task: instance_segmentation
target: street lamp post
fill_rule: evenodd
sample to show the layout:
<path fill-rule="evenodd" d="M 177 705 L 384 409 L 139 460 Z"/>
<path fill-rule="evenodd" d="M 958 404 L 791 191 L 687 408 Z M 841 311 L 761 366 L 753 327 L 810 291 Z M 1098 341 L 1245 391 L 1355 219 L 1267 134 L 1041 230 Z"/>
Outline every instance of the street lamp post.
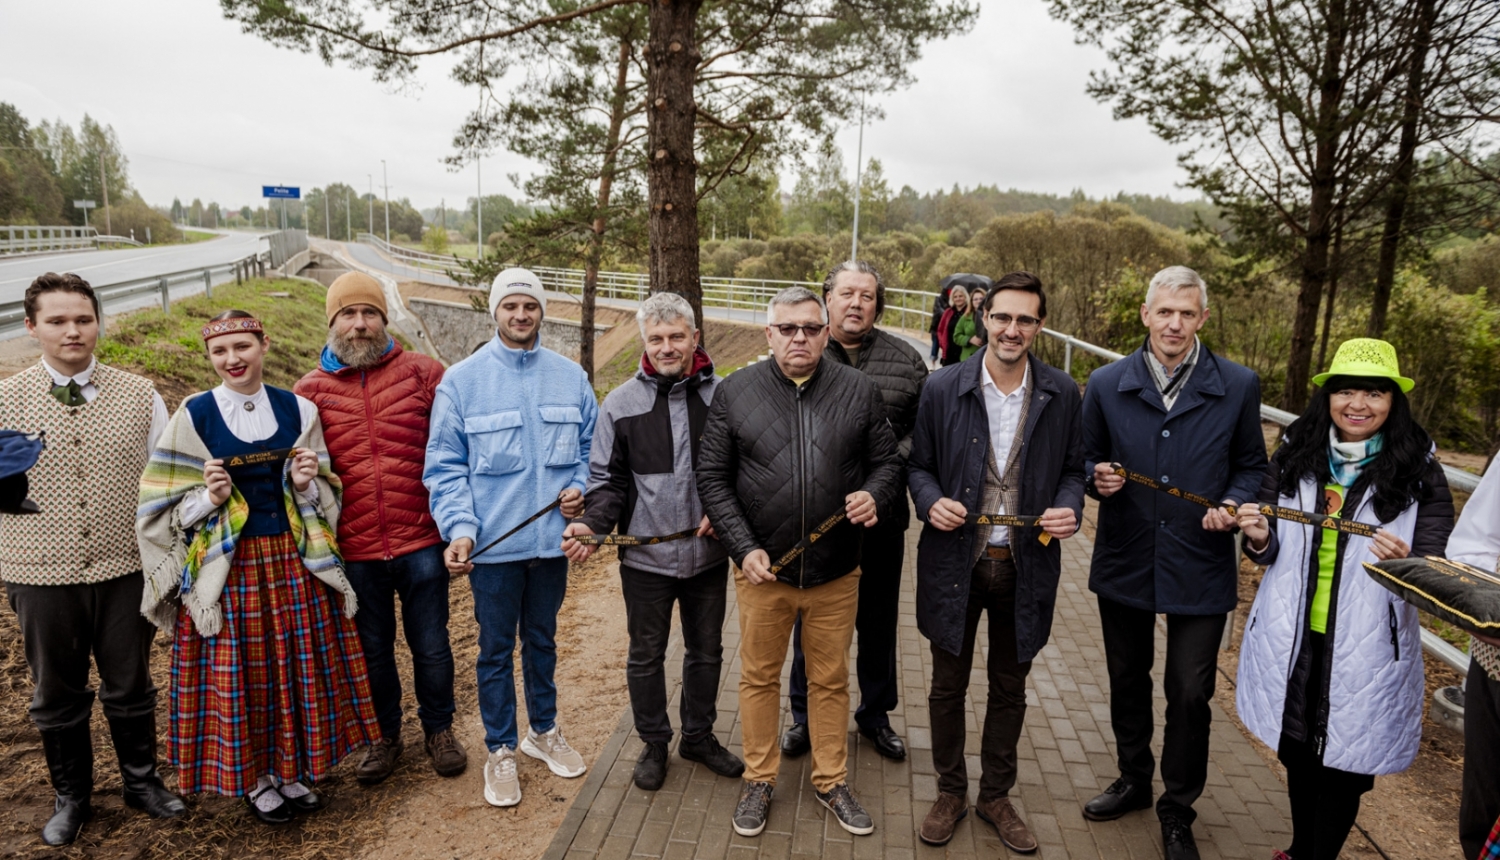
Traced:
<path fill-rule="evenodd" d="M 862 170 L 862 148 L 864 117 L 864 96 L 862 92 L 861 97 L 861 107 L 856 166 L 856 176 L 854 206 L 850 261 L 854 261 L 858 259 L 857 247 L 859 231 L 859 218 L 861 198 Z"/>
<path fill-rule="evenodd" d="M 385 240 L 387 245 L 390 246 L 389 215 L 389 192 L 388 175 L 386 165 L 386 161 L 382 158 L 383 184 L 384 188 L 385 228 Z"/>
<path fill-rule="evenodd" d="M 373 223 L 373 179 L 372 174 L 366 174 L 369 181 L 369 194 L 368 199 L 369 211 L 367 223 L 367 230 L 373 235 L 374 224 Z"/>
<path fill-rule="evenodd" d="M 482 157 L 476 154 L 476 189 L 477 193 L 476 206 L 476 257 L 480 259 L 484 258 L 485 238 L 482 228 L 482 208 L 483 204 L 482 187 Z"/>

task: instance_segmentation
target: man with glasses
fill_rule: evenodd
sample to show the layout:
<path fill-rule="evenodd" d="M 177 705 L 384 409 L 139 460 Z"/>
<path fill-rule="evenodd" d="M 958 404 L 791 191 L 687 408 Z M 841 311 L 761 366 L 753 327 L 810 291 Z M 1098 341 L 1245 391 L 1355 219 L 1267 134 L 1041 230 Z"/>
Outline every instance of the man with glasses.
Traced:
<path fill-rule="evenodd" d="M 899 686 L 897 652 L 900 585 L 910 513 L 902 498 L 890 515 L 864 534 L 858 609 L 855 624 L 858 641 L 857 673 L 861 700 L 854 717 L 860 731 L 885 758 L 902 761 L 908 752 L 903 741 L 890 724 L 889 713 L 897 706 Z M 830 319 L 830 334 L 824 358 L 855 367 L 876 382 L 903 461 L 910 452 L 910 436 L 922 387 L 929 372 L 919 352 L 902 338 L 875 328 L 885 304 L 885 289 L 877 269 L 861 259 L 837 264 L 824 280 L 823 293 Z M 788 695 L 793 722 L 782 737 L 782 753 L 796 758 L 810 750 L 807 723 L 807 682 L 799 626 L 794 634 L 794 656 Z"/>
<path fill-rule="evenodd" d="M 1219 647 L 1228 611 L 1237 605 L 1237 555 L 1231 533 L 1237 522 L 1224 507 L 1208 510 L 1119 476 L 1113 463 L 1149 475 L 1164 485 L 1219 499 L 1230 507 L 1256 498 L 1268 462 L 1260 422 L 1260 383 L 1254 371 L 1213 354 L 1195 335 L 1209 317 L 1206 285 L 1195 271 L 1178 265 L 1158 272 L 1151 281 L 1140 313 L 1149 335 L 1139 350 L 1091 374 L 1083 404 L 1084 444 L 1090 494 L 1101 500 L 1089 588 L 1097 594 L 1110 684 L 1111 722 L 1118 748 L 1119 778 L 1082 808 L 1088 820 L 1111 820 L 1152 805 L 1153 665 L 1158 614 L 1166 614 L 1165 715 L 1161 769 L 1164 793 L 1156 804 L 1167 860 L 1196 860 L 1199 856 L 1191 829 L 1194 804 L 1206 783 L 1211 711 Z"/>
<path fill-rule="evenodd" d="M 697 485 L 709 521 L 739 570 L 734 575 L 741 634 L 739 700 L 745 764 L 744 785 L 732 822 L 737 834 L 754 837 L 764 830 L 779 767 L 780 678 L 794 621 L 801 617 L 807 681 L 815 795 L 845 830 L 861 836 L 873 832 L 875 823 L 853 795 L 847 782 L 848 658 L 858 601 L 862 532 L 889 515 L 900 499 L 900 468 L 896 440 L 885 417 L 876 383 L 857 370 L 823 358 L 828 337 L 827 312 L 816 294 L 796 286 L 780 292 L 769 304 L 767 334 L 773 360 L 752 364 L 725 379 L 714 398 L 700 446 Z"/>
<path fill-rule="evenodd" d="M 922 823 L 918 836 L 929 845 L 945 845 L 968 810 L 968 780 L 965 757 L 966 699 L 981 613 L 988 614 L 988 700 L 982 727 L 978 816 L 995 827 L 1007 848 L 1020 853 L 1034 852 L 1039 845 L 1007 797 L 1017 778 L 1017 745 L 1026 712 L 1026 680 L 1032 661 L 1050 635 L 1061 564 L 1060 541 L 1075 533 L 1082 513 L 1084 480 L 1080 394 L 1072 378 L 1028 352 L 1047 315 L 1042 282 L 1027 272 L 1013 272 L 997 280 L 982 304 L 988 343 L 971 360 L 936 371 L 922 393 L 909 460 L 909 484 L 919 518 L 925 522 L 919 544 L 917 603 L 918 629 L 932 642 L 932 673 L 929 712 L 939 795 Z M 967 516 L 979 514 L 1040 515 L 1038 527 L 1010 527 L 968 522 Z"/>

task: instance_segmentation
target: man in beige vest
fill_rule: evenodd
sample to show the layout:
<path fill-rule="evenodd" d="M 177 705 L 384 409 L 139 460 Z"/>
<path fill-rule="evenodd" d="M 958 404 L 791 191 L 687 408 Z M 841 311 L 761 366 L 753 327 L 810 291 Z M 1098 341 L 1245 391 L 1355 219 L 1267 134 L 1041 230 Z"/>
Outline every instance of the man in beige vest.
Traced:
<path fill-rule="evenodd" d="M 42 361 L 0 383 L 0 427 L 45 434 L 46 449 L 28 474 L 40 514 L 0 517 L 0 578 L 21 630 L 25 655 L 35 687 L 29 713 L 40 731 L 56 800 L 54 813 L 41 832 L 48 845 L 70 844 L 92 812 L 93 758 L 89 721 L 95 693 L 89 686 L 90 654 L 98 670 L 100 698 L 120 764 L 126 804 L 165 819 L 184 815 L 184 802 L 164 788 L 156 769 L 155 690 L 148 663 L 154 629 L 141 613 L 143 579 L 135 529 L 139 482 L 147 459 L 169 416 L 150 380 L 97 363 L 93 355 L 102 323 L 98 300 L 88 283 L 74 274 L 46 273 L 29 285 L 24 298 L 27 331 L 41 345 Z"/>

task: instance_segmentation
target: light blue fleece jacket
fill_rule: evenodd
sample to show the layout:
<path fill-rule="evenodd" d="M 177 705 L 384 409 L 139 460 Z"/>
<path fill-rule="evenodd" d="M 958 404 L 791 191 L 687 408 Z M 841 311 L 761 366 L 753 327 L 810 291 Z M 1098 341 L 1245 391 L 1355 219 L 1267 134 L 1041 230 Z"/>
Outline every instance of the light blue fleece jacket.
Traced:
<path fill-rule="evenodd" d="M 528 351 L 504 347 L 498 337 L 444 373 L 433 403 L 423 481 L 430 494 L 432 512 L 444 540 L 474 539 L 476 552 L 570 489 L 583 490 L 587 483 L 590 449 L 598 408 L 592 387 L 581 366 L 540 345 Z M 561 537 L 566 521 L 556 509 L 472 560 L 479 563 L 500 563 L 562 556 Z"/>

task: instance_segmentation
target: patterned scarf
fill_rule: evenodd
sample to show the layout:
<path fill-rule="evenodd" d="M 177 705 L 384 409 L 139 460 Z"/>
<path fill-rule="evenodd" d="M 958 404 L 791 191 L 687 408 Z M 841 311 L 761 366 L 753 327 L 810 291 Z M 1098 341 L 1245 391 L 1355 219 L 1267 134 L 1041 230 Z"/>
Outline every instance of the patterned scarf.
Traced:
<path fill-rule="evenodd" d="M 199 633 L 207 638 L 218 634 L 223 622 L 219 599 L 232 567 L 235 548 L 249 514 L 249 505 L 235 487 L 228 500 L 193 530 L 183 526 L 176 508 L 189 492 L 205 486 L 202 468 L 212 455 L 198 433 L 184 404 L 170 420 L 142 475 L 136 528 L 146 582 L 141 612 L 159 628 L 165 629 L 174 621 L 177 599 L 189 609 Z M 344 595 L 344 612 L 352 618 L 357 607 L 353 589 L 345 578 L 335 539 L 342 486 L 332 470 L 320 423 L 315 422 L 296 439 L 296 447 L 313 449 L 319 456 L 319 498 L 315 505 L 295 494 L 289 477 L 283 472 L 283 499 L 294 540 L 306 570 Z"/>
<path fill-rule="evenodd" d="M 1346 488 L 1351 487 L 1365 467 L 1376 457 L 1383 447 L 1383 433 L 1378 432 L 1370 438 L 1361 442 L 1339 442 L 1336 427 L 1330 427 L 1329 454 L 1329 468 L 1333 481 Z"/>

